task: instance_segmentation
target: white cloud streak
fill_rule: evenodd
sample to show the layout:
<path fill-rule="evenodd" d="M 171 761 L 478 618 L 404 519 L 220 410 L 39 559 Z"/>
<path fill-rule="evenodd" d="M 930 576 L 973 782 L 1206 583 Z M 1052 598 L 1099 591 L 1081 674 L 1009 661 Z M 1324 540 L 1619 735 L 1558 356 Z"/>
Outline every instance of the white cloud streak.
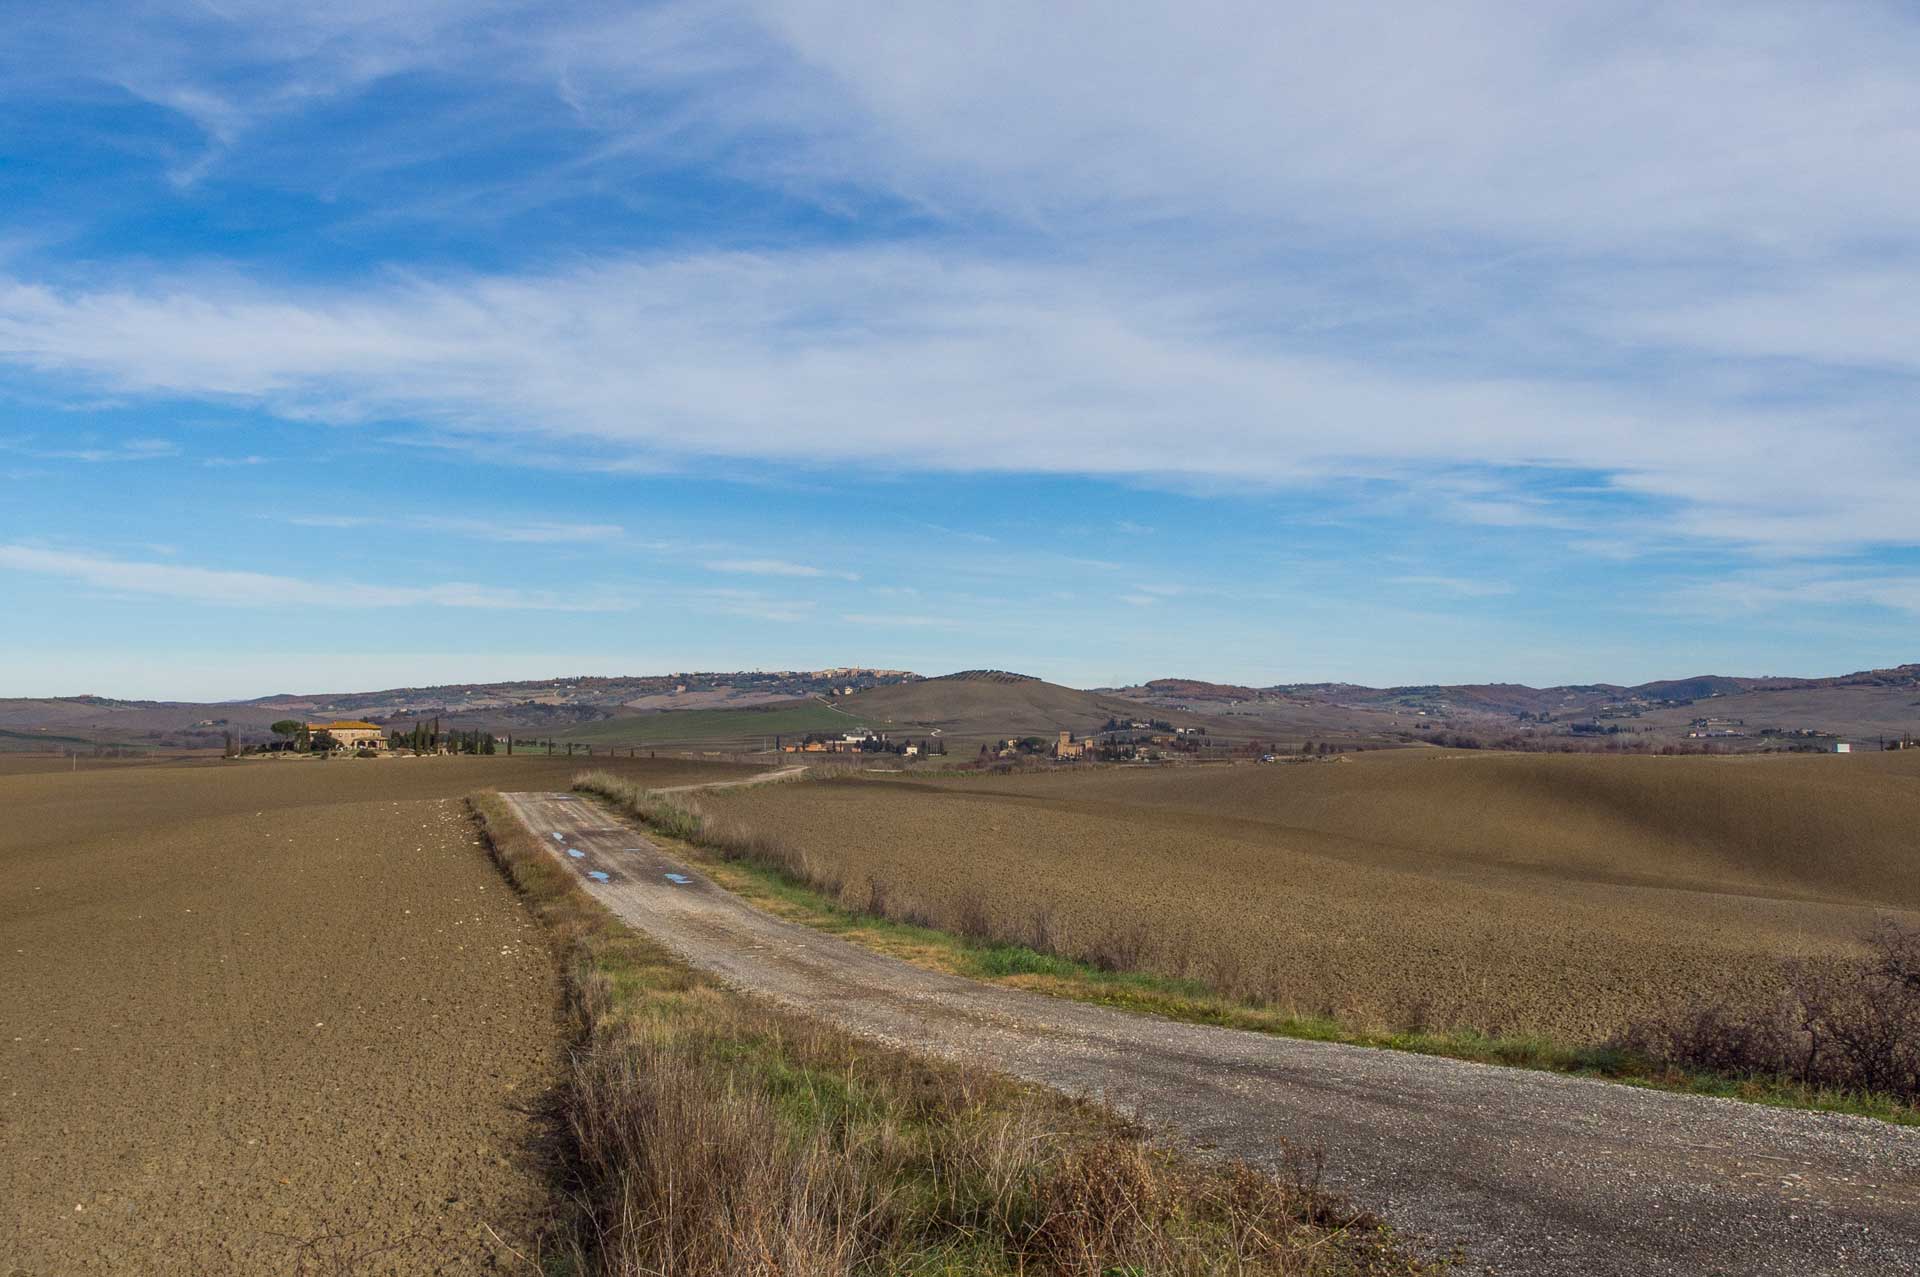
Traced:
<path fill-rule="evenodd" d="M 625 535 L 625 529 L 616 524 L 558 522 L 539 520 L 521 520 L 508 516 L 495 520 L 422 517 L 416 521 L 417 526 L 486 541 L 511 544 L 590 544 L 614 542 Z"/>
<path fill-rule="evenodd" d="M 616 524 L 570 523 L 503 517 L 497 520 L 425 516 L 395 518 L 376 516 L 314 514 L 298 514 L 275 518 L 295 526 L 330 529 L 352 529 L 378 526 L 410 528 L 503 544 L 588 544 L 615 541 L 625 536 L 625 529 Z"/>
<path fill-rule="evenodd" d="M 1815 7 L 1786 0 L 1718 0 L 1625 14 L 1605 0 L 1540 5 L 1474 0 L 1415 11 L 1386 0 L 1317 7 L 1228 0 L 1128 5 L 1124 16 L 1090 0 L 1045 5 L 901 3 L 880 10 L 848 0 L 674 0 L 640 7 L 524 0 L 418 0 L 405 6 L 256 0 L 126 6 L 77 1 L 21 17 L 3 69 L 25 86 L 87 75 L 192 120 L 216 147 L 240 147 L 253 127 L 415 70 L 467 85 L 509 120 L 544 110 L 599 139 L 587 162 L 690 149 L 789 185 L 889 190 L 940 213 L 986 213 L 1045 225 L 1232 221 L 1498 236 L 1539 244 L 1645 248 L 1653 239 L 1777 250 L 1835 238 L 1908 237 L 1920 215 L 1920 192 L 1905 176 L 1920 160 L 1911 120 L 1920 114 L 1920 20 L 1896 0 Z"/>
<path fill-rule="evenodd" d="M 1815 565 L 1738 573 L 1725 579 L 1704 583 L 1671 600 L 1675 610 L 1695 614 L 1722 614 L 1727 611 L 1751 614 L 1807 614 L 1810 608 L 1823 609 L 1829 617 L 1840 618 L 1849 610 L 1882 609 L 1920 618 L 1920 573 L 1885 572 L 1828 565 Z"/>
<path fill-rule="evenodd" d="M 1434 590 L 1466 598 L 1488 598 L 1514 594 L 1514 587 L 1506 582 L 1473 578 L 1431 575 L 1407 575 L 1388 579 L 1390 584 Z"/>
<path fill-rule="evenodd" d="M 708 588 L 691 592 L 687 597 L 694 604 L 716 613 L 781 624 L 798 624 L 814 619 L 815 605 L 811 600 L 770 597 L 757 591 L 725 588 Z"/>
<path fill-rule="evenodd" d="M 575 595 L 528 591 L 459 582 L 412 586 L 316 581 L 274 574 L 133 561 L 17 544 L 0 545 L 0 569 L 54 577 L 115 593 L 217 606 L 270 610 L 292 608 L 374 609 L 414 607 L 515 611 L 600 612 L 629 610 L 637 604 L 613 594 Z"/>
<path fill-rule="evenodd" d="M 752 559 L 727 559 L 708 561 L 703 564 L 706 569 L 719 573 L 815 579 L 831 578 L 856 582 L 860 578 L 856 573 L 830 569 L 778 559 L 756 558 Z"/>
<path fill-rule="evenodd" d="M 22 283 L 0 285 L 0 353 L 51 373 L 84 376 L 122 393 L 196 396 L 264 404 L 285 415 L 341 421 L 411 418 L 443 433 L 566 439 L 667 457 L 1089 474 L 1146 482 L 1315 483 L 1350 477 L 1402 479 L 1450 467 L 1560 468 L 1604 475 L 1620 490 L 1671 504 L 1675 534 L 1813 546 L 1920 541 L 1920 459 L 1905 419 L 1724 404 L 1578 380 L 1424 370 L 1240 339 L 1202 293 L 1185 297 L 1073 267 L 1003 266 L 899 249 L 617 260 L 559 274 L 394 282 L 372 288 L 271 291 L 184 277 L 161 287 L 69 291 Z M 1477 522 L 1554 522 L 1550 509 L 1482 498 L 1466 514 Z M 1784 470 L 1775 461 L 1820 434 L 1822 466 Z"/>
<path fill-rule="evenodd" d="M 899 627 L 920 629 L 929 628 L 952 628 L 955 623 L 949 618 L 916 614 L 862 613 L 857 612 L 842 614 L 843 620 L 854 624 L 877 627 Z"/>
<path fill-rule="evenodd" d="M 171 441 L 151 438 L 137 438 L 105 446 L 68 447 L 64 448 L 37 447 L 22 443 L 0 443 L 0 447 L 35 459 L 73 461 L 90 464 L 107 464 L 164 460 L 179 456 L 180 448 Z"/>

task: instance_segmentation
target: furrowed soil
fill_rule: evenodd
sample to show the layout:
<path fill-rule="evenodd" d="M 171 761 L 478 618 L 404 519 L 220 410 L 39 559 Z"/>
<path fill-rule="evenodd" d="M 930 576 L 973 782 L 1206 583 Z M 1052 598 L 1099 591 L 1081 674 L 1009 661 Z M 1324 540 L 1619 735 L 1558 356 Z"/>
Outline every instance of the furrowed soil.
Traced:
<path fill-rule="evenodd" d="M 1849 953 L 1877 916 L 1920 923 L 1920 753 L 1728 758 L 1609 757 L 1426 750 L 1357 755 L 1340 762 L 1143 769 L 1064 769 L 1042 774 L 909 780 L 843 779 L 703 794 L 705 808 L 793 845 L 850 900 L 883 899 L 890 914 L 1027 941 L 1068 955 L 1209 982 L 1235 994 L 1371 1027 L 1474 1029 L 1596 1042 L 1658 1006 L 1779 991 L 1791 960 Z"/>
<path fill-rule="evenodd" d="M 522 1270 L 553 1210 L 545 1101 L 559 1065 L 558 976 L 542 933 L 488 862 L 458 797 L 480 786 L 562 788 L 578 761 L 499 757 L 129 765 L 82 760 L 78 771 L 14 764 L 0 776 L 0 1274 L 451 1273 Z M 737 767 L 620 761 L 611 767 L 664 786 L 740 775 Z"/>

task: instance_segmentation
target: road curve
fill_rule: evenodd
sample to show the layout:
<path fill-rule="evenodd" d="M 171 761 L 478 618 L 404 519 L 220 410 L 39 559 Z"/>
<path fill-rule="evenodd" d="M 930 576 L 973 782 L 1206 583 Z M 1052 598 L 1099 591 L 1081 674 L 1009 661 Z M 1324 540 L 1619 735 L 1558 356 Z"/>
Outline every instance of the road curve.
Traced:
<path fill-rule="evenodd" d="M 887 1042 L 978 1062 L 1071 1093 L 1100 1098 L 1199 1147 L 1278 1167 L 1288 1147 L 1324 1149 L 1327 1183 L 1443 1252 L 1458 1246 L 1473 1272 L 1575 1277 L 1892 1277 L 1920 1273 L 1920 1131 L 1851 1117 L 1777 1109 L 1444 1059 L 1175 1023 L 932 973 L 757 911 L 665 854 L 634 828 L 572 794 L 506 794 L 521 819 L 617 914 L 693 963 L 729 982 Z"/>
<path fill-rule="evenodd" d="M 759 772 L 740 779 L 697 783 L 659 788 L 651 791 L 660 794 L 673 794 L 698 791 L 749 787 L 796 778 L 803 775 L 808 770 L 806 766 L 794 765 L 783 769 Z"/>

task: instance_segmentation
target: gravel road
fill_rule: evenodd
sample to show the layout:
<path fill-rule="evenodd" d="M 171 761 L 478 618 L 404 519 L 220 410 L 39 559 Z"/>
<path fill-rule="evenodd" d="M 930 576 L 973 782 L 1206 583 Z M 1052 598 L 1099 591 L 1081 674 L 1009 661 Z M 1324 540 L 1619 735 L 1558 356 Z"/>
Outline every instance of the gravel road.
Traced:
<path fill-rule="evenodd" d="M 1025 1079 L 1108 1102 L 1200 1148 L 1278 1167 L 1290 1150 L 1324 1150 L 1327 1183 L 1443 1252 L 1458 1246 L 1474 1272 L 1592 1277 L 1761 1277 L 1886 1277 L 1920 1273 L 1920 1129 L 1646 1090 L 1550 1074 L 1170 1022 L 984 984 L 924 970 L 753 910 L 591 803 L 564 793 L 507 794 L 524 821 L 617 914 L 698 966 L 745 990 L 765 995 L 886 1042 L 984 1063 Z"/>
<path fill-rule="evenodd" d="M 705 790 L 720 790 L 756 786 L 801 777 L 808 769 L 803 766 L 791 766 L 784 769 L 760 772 L 740 779 L 678 785 L 655 789 L 651 792 L 663 794 L 672 794 Z"/>

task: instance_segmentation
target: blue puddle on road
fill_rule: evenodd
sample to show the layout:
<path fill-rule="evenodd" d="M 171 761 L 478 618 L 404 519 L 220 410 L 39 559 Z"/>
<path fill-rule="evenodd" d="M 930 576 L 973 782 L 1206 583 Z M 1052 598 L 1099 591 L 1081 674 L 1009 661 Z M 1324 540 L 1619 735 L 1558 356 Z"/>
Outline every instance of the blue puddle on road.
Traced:
<path fill-rule="evenodd" d="M 687 884 L 692 881 L 689 877 L 676 873 L 665 873 L 664 877 L 677 884 Z"/>
<path fill-rule="evenodd" d="M 587 876 L 598 881 L 603 882 L 610 881 L 610 875 L 606 872 L 598 870 L 588 871 Z"/>
<path fill-rule="evenodd" d="M 556 841 L 561 842 L 565 842 L 565 836 L 559 832 L 552 832 L 551 837 Z"/>
<path fill-rule="evenodd" d="M 567 848 L 567 854 L 573 858 L 580 859 L 584 858 L 585 853 L 573 848 Z"/>

